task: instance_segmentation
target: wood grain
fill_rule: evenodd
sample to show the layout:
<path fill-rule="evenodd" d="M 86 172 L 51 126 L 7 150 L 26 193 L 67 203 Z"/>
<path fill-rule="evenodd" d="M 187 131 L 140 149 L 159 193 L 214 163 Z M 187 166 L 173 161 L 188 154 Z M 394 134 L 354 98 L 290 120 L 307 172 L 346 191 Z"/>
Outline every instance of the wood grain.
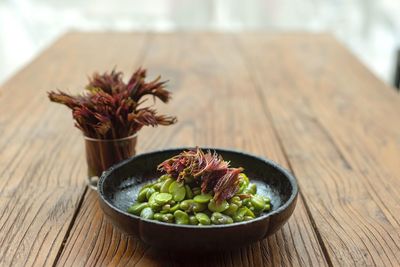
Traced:
<path fill-rule="evenodd" d="M 131 71 L 139 64 L 149 68 L 154 75 L 161 73 L 171 80 L 170 87 L 174 92 L 174 98 L 170 105 L 161 107 L 162 111 L 178 115 L 179 123 L 173 127 L 143 130 L 140 134 L 138 151 L 141 152 L 163 147 L 203 145 L 241 149 L 271 158 L 286 166 L 287 164 L 272 126 L 266 115 L 263 107 L 245 64 L 230 36 L 211 34 L 169 34 L 167 35 L 151 35 L 146 44 L 147 50 L 141 62 L 137 62 L 128 49 L 123 57 L 120 52 L 111 49 L 99 42 L 96 49 L 110 53 L 115 52 L 115 58 L 125 66 L 132 64 L 126 71 Z M 135 239 L 123 236 L 105 220 L 96 200 L 96 194 L 90 191 L 85 197 L 83 204 L 58 262 L 59 266 L 109 265 L 116 266 L 245 266 L 322 266 L 327 264 L 321 250 L 300 196 L 294 215 L 286 226 L 275 235 L 263 241 L 237 251 L 219 252 L 209 256 L 185 255 L 156 251 L 142 244 Z M 75 50 L 82 47 L 88 37 L 83 34 L 75 34 L 68 37 L 83 44 L 69 47 Z M 100 33 L 98 37 L 110 41 L 110 35 Z M 96 61 L 101 60 L 81 55 L 85 60 Z"/>
<path fill-rule="evenodd" d="M 347 266 L 400 266 L 400 126 L 400 96 L 376 78 L 329 35 L 311 35 L 259 36 L 250 34 L 239 36 L 238 44 L 258 86 L 259 95 L 268 109 L 292 168 L 300 183 L 302 193 L 331 260 L 334 265 Z M 261 50 L 270 52 L 260 53 Z"/>
<path fill-rule="evenodd" d="M 52 265 L 68 232 L 76 210 L 85 189 L 86 166 L 83 150 L 83 140 L 78 131 L 74 129 L 70 113 L 65 108 L 49 102 L 45 92 L 57 88 L 69 88 L 72 92 L 82 87 L 82 83 L 93 70 L 106 70 L 115 64 L 115 56 L 90 49 L 76 51 L 67 47 L 75 47 L 79 44 L 88 47 L 87 41 L 94 44 L 98 41 L 95 34 L 91 39 L 82 40 L 83 43 L 67 36 L 55 43 L 52 47 L 1 87 L 0 94 L 0 167 L 0 266 L 33 266 Z M 115 49 L 122 51 L 128 47 L 137 53 L 136 57 L 140 57 L 145 38 L 138 35 L 133 36 L 125 35 L 116 40 L 106 42 Z M 80 53 L 84 53 L 92 58 L 101 57 L 103 62 L 87 62 L 80 60 Z"/>
<path fill-rule="evenodd" d="M 62 38 L 0 88 L 0 256 L 0 266 L 38 266 L 55 264 L 69 266 L 100 265 L 123 266 L 314 266 L 334 265 L 347 266 L 399 266 L 400 252 L 400 126 L 400 96 L 376 78 L 345 49 L 328 35 L 298 34 L 235 34 L 187 33 L 167 34 L 71 33 Z M 271 158 L 292 170 L 300 182 L 301 194 L 294 214 L 282 230 L 270 238 L 236 251 L 220 252 L 207 256 L 185 255 L 156 251 L 131 237 L 126 237 L 105 220 L 97 203 L 96 194 L 85 187 L 86 167 L 81 135 L 72 125 L 69 111 L 48 101 L 45 92 L 55 88 L 68 88 L 75 93 L 85 84 L 86 76 L 95 70 L 104 71 L 116 66 L 126 72 L 130 72 L 140 65 L 150 69 L 150 75 L 162 74 L 169 79 L 174 98 L 170 105 L 157 105 L 162 112 L 179 115 L 179 123 L 172 127 L 142 130 L 139 136 L 138 153 L 162 147 L 204 145 L 240 149 Z"/>

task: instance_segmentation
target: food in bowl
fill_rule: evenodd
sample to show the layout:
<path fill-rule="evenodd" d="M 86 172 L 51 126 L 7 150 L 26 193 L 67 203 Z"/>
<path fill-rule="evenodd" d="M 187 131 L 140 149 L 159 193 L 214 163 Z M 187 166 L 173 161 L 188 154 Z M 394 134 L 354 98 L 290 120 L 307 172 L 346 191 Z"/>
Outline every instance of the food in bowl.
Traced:
<path fill-rule="evenodd" d="M 187 150 L 164 161 L 158 166 L 158 170 L 165 173 L 157 179 L 146 184 L 141 188 L 133 205 L 128 208 L 128 212 L 146 219 L 182 225 L 196 225 L 200 226 L 230 224 L 237 222 L 248 221 L 267 213 L 271 210 L 271 203 L 268 197 L 257 194 L 257 185 L 251 182 L 241 167 L 236 168 L 230 167 L 228 162 L 219 155 L 210 151 L 204 152 L 199 148 Z"/>

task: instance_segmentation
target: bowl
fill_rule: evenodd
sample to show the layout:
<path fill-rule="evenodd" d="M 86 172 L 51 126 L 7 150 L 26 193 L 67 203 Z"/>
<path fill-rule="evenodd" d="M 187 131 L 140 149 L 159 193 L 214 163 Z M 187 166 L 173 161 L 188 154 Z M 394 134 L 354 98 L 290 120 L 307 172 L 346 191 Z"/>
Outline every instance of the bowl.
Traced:
<path fill-rule="evenodd" d="M 209 149 L 218 153 L 234 167 L 243 167 L 250 180 L 258 185 L 258 193 L 270 197 L 272 206 L 271 211 L 252 220 L 248 221 L 224 225 L 197 226 L 189 225 L 178 225 L 140 218 L 127 212 L 128 207 L 132 205 L 142 184 L 157 178 L 161 175 L 156 169 L 158 164 L 171 157 L 191 148 L 175 148 L 140 154 L 115 165 L 103 173 L 98 183 L 98 190 L 100 205 L 107 219 L 116 227 L 128 235 L 133 235 L 145 243 L 159 249 L 192 251 L 201 249 L 202 251 L 228 249 L 237 248 L 255 242 L 275 233 L 289 219 L 295 207 L 298 193 L 298 187 L 295 177 L 276 163 L 270 160 L 238 151 L 213 148 L 201 148 L 205 150 Z"/>

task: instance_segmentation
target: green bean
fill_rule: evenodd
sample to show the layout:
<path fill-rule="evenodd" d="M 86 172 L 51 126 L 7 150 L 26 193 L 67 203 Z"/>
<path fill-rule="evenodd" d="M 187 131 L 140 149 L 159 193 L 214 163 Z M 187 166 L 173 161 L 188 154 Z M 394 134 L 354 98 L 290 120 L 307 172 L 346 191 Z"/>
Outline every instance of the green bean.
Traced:
<path fill-rule="evenodd" d="M 253 183 L 250 183 L 248 187 L 243 191 L 243 193 L 250 194 L 256 194 L 257 190 L 257 185 Z"/>
<path fill-rule="evenodd" d="M 270 198 L 268 197 L 263 196 L 264 201 L 268 204 L 270 204 Z"/>
<path fill-rule="evenodd" d="M 251 217 L 255 218 L 255 215 L 251 209 L 248 209 L 246 213 L 247 216 L 251 216 Z"/>
<path fill-rule="evenodd" d="M 165 222 L 171 223 L 174 222 L 174 218 L 173 214 L 169 213 L 165 214 L 162 214 L 161 218 L 160 216 L 160 221 Z"/>
<path fill-rule="evenodd" d="M 257 185 L 250 182 L 247 176 L 243 172 L 239 176 L 239 189 L 236 195 L 227 200 L 217 201 L 214 198 L 213 192 L 204 194 L 199 186 L 200 183 L 192 176 L 187 175 L 179 182 L 169 175 L 163 175 L 155 181 L 145 184 L 140 190 L 136 198 L 136 202 L 128 208 L 128 212 L 139 216 L 146 219 L 151 219 L 163 222 L 180 224 L 195 225 L 226 224 L 251 220 L 263 213 L 271 210 L 271 201 L 269 197 L 257 195 Z"/>
<path fill-rule="evenodd" d="M 197 218 L 195 217 L 197 216 L 192 215 L 190 216 L 189 217 L 189 224 L 191 225 L 195 225 L 199 224 L 199 222 Z"/>
<path fill-rule="evenodd" d="M 195 212 L 199 212 L 203 211 L 207 209 L 207 205 L 205 203 L 201 203 L 193 202 L 191 206 L 191 211 Z"/>
<path fill-rule="evenodd" d="M 193 190 L 192 191 L 195 196 L 201 194 L 201 188 L 199 187 L 195 187 L 191 189 Z"/>
<path fill-rule="evenodd" d="M 149 207 L 149 204 L 146 202 L 142 203 L 138 203 L 133 205 L 128 208 L 128 212 L 135 215 L 140 215 L 141 211 L 145 208 Z"/>
<path fill-rule="evenodd" d="M 211 217 L 211 222 L 214 224 L 229 224 L 233 223 L 233 219 L 230 217 L 219 212 L 214 212 Z"/>
<path fill-rule="evenodd" d="M 242 205 L 242 200 L 239 198 L 241 197 L 235 196 L 231 198 L 230 202 L 231 204 L 235 204 L 239 207 L 243 206 Z"/>
<path fill-rule="evenodd" d="M 235 214 L 238 209 L 238 206 L 235 204 L 233 203 L 229 205 L 229 208 L 224 211 L 222 212 L 227 215 L 232 216 Z"/>
<path fill-rule="evenodd" d="M 155 201 L 155 197 L 159 194 L 158 192 L 154 192 L 149 198 L 149 201 L 148 202 L 150 207 L 155 210 L 160 210 L 158 209 L 162 206 Z"/>
<path fill-rule="evenodd" d="M 154 213 L 152 209 L 153 208 L 147 207 L 145 208 L 141 211 L 140 216 L 141 217 L 145 219 L 153 219 Z"/>
<path fill-rule="evenodd" d="M 146 183 L 142 188 L 142 189 L 147 188 L 153 187 L 152 186 L 156 183 L 152 182 L 148 182 L 150 183 Z"/>
<path fill-rule="evenodd" d="M 239 176 L 240 181 L 239 184 L 240 188 L 239 189 L 239 193 L 241 193 L 246 189 L 249 184 L 249 180 L 247 176 L 243 173 L 239 174 Z"/>
<path fill-rule="evenodd" d="M 155 198 L 155 202 L 157 202 L 157 204 L 162 205 L 163 205 L 167 203 L 172 199 L 172 195 L 168 193 L 158 193 Z"/>
<path fill-rule="evenodd" d="M 207 203 L 212 199 L 212 195 L 210 194 L 199 194 L 201 195 L 196 195 L 193 199 L 195 202 L 200 203 Z"/>
<path fill-rule="evenodd" d="M 196 213 L 196 215 L 195 216 L 198 221 L 201 225 L 210 225 L 211 223 L 211 221 L 208 215 L 204 213 Z"/>
<path fill-rule="evenodd" d="M 211 199 L 208 205 L 208 209 L 213 212 L 222 212 L 230 207 L 229 206 L 228 201 L 224 200 L 220 203 L 216 204 L 218 203 L 213 199 Z"/>
<path fill-rule="evenodd" d="M 244 221 L 249 221 L 255 218 L 251 216 L 244 216 Z"/>
<path fill-rule="evenodd" d="M 170 212 L 172 213 L 179 209 L 180 204 L 178 203 L 176 204 L 170 208 Z"/>
<path fill-rule="evenodd" d="M 247 198 L 249 199 L 244 199 L 247 201 L 243 201 L 243 205 L 249 208 L 253 207 L 253 205 L 251 201 L 251 198 Z"/>
<path fill-rule="evenodd" d="M 160 182 L 155 184 L 151 187 L 156 191 L 159 192 L 162 185 L 162 182 Z"/>
<path fill-rule="evenodd" d="M 146 193 L 146 197 L 149 201 L 151 195 L 157 191 L 153 188 L 148 188 L 147 192 Z"/>
<path fill-rule="evenodd" d="M 164 210 L 165 213 L 170 211 L 171 206 L 169 205 L 171 204 L 166 204 L 162 206 L 161 211 L 162 213 Z"/>
<path fill-rule="evenodd" d="M 237 214 L 244 217 L 245 216 L 252 216 L 254 218 L 255 216 L 253 212 L 247 207 L 242 207 L 238 209 Z"/>
<path fill-rule="evenodd" d="M 189 185 L 185 185 L 186 194 L 186 198 L 191 199 L 193 198 L 193 193 Z"/>
<path fill-rule="evenodd" d="M 168 179 L 172 179 L 172 178 L 169 174 L 165 174 L 161 176 L 160 176 L 158 180 L 160 182 L 164 181 Z"/>
<path fill-rule="evenodd" d="M 179 207 L 184 211 L 191 211 L 194 201 L 190 199 L 186 200 L 185 200 L 181 202 Z"/>
<path fill-rule="evenodd" d="M 143 188 L 139 193 L 137 199 L 138 202 L 145 202 L 147 199 L 146 195 L 148 190 L 150 189 L 148 188 Z"/>
<path fill-rule="evenodd" d="M 185 199 L 186 191 L 186 190 L 183 183 L 180 183 L 176 181 L 173 181 L 169 187 L 169 193 L 171 193 L 175 201 L 181 201 Z"/>
<path fill-rule="evenodd" d="M 168 178 L 165 180 L 164 181 L 160 189 L 160 192 L 163 193 L 169 193 L 169 188 L 170 184 L 174 181 L 172 178 Z"/>
<path fill-rule="evenodd" d="M 251 200 L 250 198 L 246 198 L 242 200 L 243 207 L 244 206 L 250 205 L 248 204 L 252 201 Z"/>
<path fill-rule="evenodd" d="M 239 214 L 236 214 L 232 216 L 232 218 L 234 221 L 235 222 L 240 222 L 244 220 L 244 216 L 243 216 Z"/>
<path fill-rule="evenodd" d="M 186 212 L 179 210 L 178 210 L 174 212 L 174 216 L 176 224 L 189 224 L 189 216 Z"/>
<path fill-rule="evenodd" d="M 261 196 L 257 195 L 255 195 L 251 197 L 251 201 L 252 205 L 253 206 L 255 211 L 259 211 L 262 212 L 265 208 L 266 204 L 264 200 Z"/>
<path fill-rule="evenodd" d="M 156 213 L 153 215 L 153 219 L 155 220 L 162 221 L 162 216 L 164 215 L 160 213 Z"/>

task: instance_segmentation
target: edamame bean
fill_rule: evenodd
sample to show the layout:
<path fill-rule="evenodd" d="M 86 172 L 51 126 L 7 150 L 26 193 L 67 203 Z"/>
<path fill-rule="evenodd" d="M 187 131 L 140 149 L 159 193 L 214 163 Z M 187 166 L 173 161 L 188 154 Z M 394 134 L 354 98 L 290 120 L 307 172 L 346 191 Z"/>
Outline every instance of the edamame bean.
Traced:
<path fill-rule="evenodd" d="M 246 221 L 250 221 L 250 220 L 254 219 L 254 217 L 248 216 L 244 216 L 244 219 L 242 220 Z"/>
<path fill-rule="evenodd" d="M 172 213 L 179 209 L 179 203 L 178 203 L 174 205 L 170 208 L 170 212 L 172 212 Z"/>
<path fill-rule="evenodd" d="M 250 194 L 256 194 L 257 190 L 257 188 L 256 184 L 252 183 L 250 183 L 248 187 L 243 191 L 243 193 Z"/>
<path fill-rule="evenodd" d="M 210 194 L 198 194 L 200 195 L 196 195 L 193 199 L 195 202 L 200 203 L 207 203 L 212 199 L 212 195 Z"/>
<path fill-rule="evenodd" d="M 168 213 L 171 207 L 170 204 L 166 204 L 162 206 L 161 210 L 164 211 L 168 211 Z"/>
<path fill-rule="evenodd" d="M 155 202 L 156 200 L 157 204 L 162 205 L 166 204 L 168 202 L 172 199 L 172 195 L 168 193 L 158 193 L 155 197 Z"/>
<path fill-rule="evenodd" d="M 155 186 L 154 184 L 152 188 L 156 191 L 159 192 L 162 185 L 162 182 L 158 182 L 160 183 L 156 183 Z"/>
<path fill-rule="evenodd" d="M 186 198 L 191 199 L 193 198 L 193 193 L 189 185 L 185 185 L 186 194 Z"/>
<path fill-rule="evenodd" d="M 199 203 L 193 202 L 192 204 L 191 211 L 195 212 L 199 212 L 204 211 L 207 207 L 208 206 L 204 203 Z"/>
<path fill-rule="evenodd" d="M 240 222 L 244 220 L 244 217 L 242 215 L 236 214 L 232 216 L 232 218 L 234 221 L 235 222 Z"/>
<path fill-rule="evenodd" d="M 194 201 L 190 199 L 186 200 L 185 200 L 181 202 L 179 206 L 181 210 L 182 209 L 184 211 L 191 211 Z"/>
<path fill-rule="evenodd" d="M 168 179 L 172 179 L 172 177 L 168 174 L 163 174 L 165 175 L 161 175 L 158 180 L 160 182 L 164 181 Z"/>
<path fill-rule="evenodd" d="M 168 178 L 165 180 L 164 181 L 160 189 L 160 192 L 163 193 L 169 193 L 169 187 L 174 180 L 172 178 Z"/>
<path fill-rule="evenodd" d="M 159 194 L 158 192 L 154 192 L 150 197 L 148 202 L 150 207 L 155 210 L 160 210 L 158 209 L 162 206 L 155 201 L 155 197 Z"/>
<path fill-rule="evenodd" d="M 235 204 L 233 203 L 229 205 L 229 208 L 224 211 L 222 212 L 227 215 L 232 216 L 235 214 L 238 209 L 238 206 Z"/>
<path fill-rule="evenodd" d="M 147 195 L 146 197 L 147 191 L 150 189 L 148 188 L 143 188 L 139 193 L 137 199 L 138 202 L 145 202 L 147 199 Z"/>
<path fill-rule="evenodd" d="M 199 187 L 195 187 L 191 189 L 193 190 L 192 191 L 195 196 L 201 194 L 201 188 Z"/>
<path fill-rule="evenodd" d="M 198 220 L 201 225 L 210 225 L 211 223 L 211 221 L 208 215 L 204 213 L 196 213 L 195 217 L 196 217 L 197 221 Z"/>
<path fill-rule="evenodd" d="M 253 206 L 255 211 L 262 212 L 265 208 L 266 203 L 262 197 L 258 195 L 255 195 L 251 197 L 251 201 L 252 205 Z"/>
<path fill-rule="evenodd" d="M 149 204 L 146 202 L 142 203 L 139 203 L 135 204 L 128 208 L 128 212 L 135 215 L 140 215 L 141 212 L 144 208 L 149 207 Z"/>
<path fill-rule="evenodd" d="M 142 189 L 147 188 L 153 187 L 152 186 L 156 183 L 153 182 L 152 182 L 145 184 L 142 188 Z"/>
<path fill-rule="evenodd" d="M 225 200 L 224 199 L 221 203 L 217 203 L 214 199 L 211 199 L 208 205 L 208 209 L 213 212 L 222 212 L 230 207 L 227 201 Z"/>
<path fill-rule="evenodd" d="M 142 187 L 139 192 L 135 204 L 128 208 L 128 212 L 139 216 L 146 219 L 152 219 L 163 222 L 181 224 L 199 225 L 222 224 L 227 224 L 235 222 L 247 221 L 253 219 L 264 211 L 271 210 L 270 198 L 264 196 L 256 195 L 257 187 L 256 183 L 251 183 L 246 175 L 242 173 L 239 176 L 239 188 L 238 194 L 229 199 L 218 202 L 213 198 L 213 193 L 202 193 L 199 184 L 193 176 L 188 175 L 184 177 L 182 182 L 179 182 L 169 175 L 164 175 L 158 178 L 156 182 L 149 183 Z"/>
<path fill-rule="evenodd" d="M 246 207 L 242 207 L 238 209 L 237 214 L 243 217 L 246 216 L 250 216 L 255 217 L 254 213 L 248 208 Z"/>
<path fill-rule="evenodd" d="M 156 213 L 153 215 L 153 219 L 156 220 L 161 221 L 162 219 L 162 215 L 164 215 L 160 213 Z"/>
<path fill-rule="evenodd" d="M 235 196 L 231 198 L 230 202 L 231 204 L 235 204 L 239 207 L 243 206 L 242 205 L 242 201 L 239 196 Z"/>
<path fill-rule="evenodd" d="M 230 217 L 219 212 L 214 212 L 211 217 L 211 222 L 214 224 L 228 224 L 233 223 L 233 219 Z"/>
<path fill-rule="evenodd" d="M 192 215 L 190 216 L 189 217 L 189 224 L 191 225 L 195 225 L 199 224 L 199 222 L 197 218 L 195 217 L 197 216 Z"/>
<path fill-rule="evenodd" d="M 181 201 L 185 199 L 186 191 L 186 190 L 183 183 L 180 183 L 176 181 L 173 181 L 169 187 L 169 193 L 171 193 L 175 201 Z"/>
<path fill-rule="evenodd" d="M 175 223 L 178 224 L 189 224 L 189 215 L 187 213 L 180 210 L 178 210 L 174 212 Z"/>
<path fill-rule="evenodd" d="M 153 188 L 152 187 L 148 188 L 148 189 L 146 193 L 146 197 L 149 201 L 151 195 L 157 191 Z"/>
<path fill-rule="evenodd" d="M 165 214 L 162 214 L 161 218 L 159 219 L 163 222 L 167 222 L 170 223 L 174 222 L 174 218 L 173 214 L 169 213 Z"/>
<path fill-rule="evenodd" d="M 240 188 L 239 189 L 239 193 L 241 193 L 246 189 L 249 184 L 249 180 L 247 176 L 243 173 L 239 174 L 239 180 L 240 180 L 239 184 Z"/>
<path fill-rule="evenodd" d="M 145 219 L 153 219 L 154 213 L 152 209 L 153 208 L 147 207 L 145 208 L 141 211 L 140 216 L 141 217 Z"/>

